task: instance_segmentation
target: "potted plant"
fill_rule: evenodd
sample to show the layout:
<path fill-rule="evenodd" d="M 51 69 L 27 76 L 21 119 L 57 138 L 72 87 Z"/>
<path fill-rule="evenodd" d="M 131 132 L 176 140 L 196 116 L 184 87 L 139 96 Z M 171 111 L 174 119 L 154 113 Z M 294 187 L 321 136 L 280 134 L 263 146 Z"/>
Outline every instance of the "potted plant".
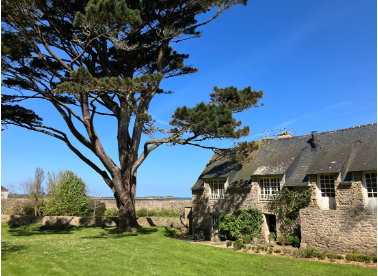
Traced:
<path fill-rule="evenodd" d="M 258 237 L 260 233 L 258 232 L 260 231 L 254 231 L 251 233 L 252 239 L 253 242 L 257 242 Z"/>
<path fill-rule="evenodd" d="M 268 235 L 269 239 L 269 242 L 274 242 L 275 238 L 276 238 L 276 234 L 273 232 L 272 232 Z"/>

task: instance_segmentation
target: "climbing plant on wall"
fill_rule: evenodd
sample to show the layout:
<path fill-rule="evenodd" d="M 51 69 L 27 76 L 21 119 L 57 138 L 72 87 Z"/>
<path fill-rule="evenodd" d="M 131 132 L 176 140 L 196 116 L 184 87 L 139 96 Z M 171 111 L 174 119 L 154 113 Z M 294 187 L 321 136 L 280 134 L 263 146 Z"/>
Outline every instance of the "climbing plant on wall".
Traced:
<path fill-rule="evenodd" d="M 279 192 L 279 195 L 269 202 L 267 206 L 270 211 L 276 214 L 279 224 L 279 228 L 282 234 L 288 235 L 293 234 L 298 226 L 298 221 L 300 209 L 302 209 L 306 207 L 310 204 L 312 191 L 308 189 L 301 191 L 290 190 L 286 187 Z"/>

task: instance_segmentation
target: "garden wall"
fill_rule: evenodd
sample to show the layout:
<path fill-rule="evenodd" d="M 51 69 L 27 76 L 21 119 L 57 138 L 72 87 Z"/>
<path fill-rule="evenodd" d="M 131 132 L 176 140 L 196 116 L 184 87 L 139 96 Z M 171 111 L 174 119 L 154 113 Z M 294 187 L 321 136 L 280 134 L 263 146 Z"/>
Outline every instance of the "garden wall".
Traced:
<path fill-rule="evenodd" d="M 354 252 L 369 255 L 377 255 L 377 213 L 364 210 L 315 210 L 306 208 L 300 211 L 300 220 L 301 226 L 302 244 L 308 248 L 313 248 L 318 250 L 336 253 L 349 253 Z"/>
<path fill-rule="evenodd" d="M 136 199 L 135 202 L 136 206 L 136 210 L 139 210 L 145 208 L 149 210 L 160 210 L 164 208 L 173 212 L 183 212 L 185 207 L 192 207 L 192 199 Z M 28 203 L 28 199 L 24 198 L 10 198 L 6 199 L 1 199 L 1 213 L 5 214 L 6 209 L 11 208 L 16 205 L 20 207 L 18 208 L 22 211 L 22 207 Z M 100 198 L 100 201 L 104 202 L 107 209 L 112 208 L 117 208 L 116 201 L 114 198 Z"/>
<path fill-rule="evenodd" d="M 163 208 L 167 209 L 173 212 L 183 212 L 185 207 L 191 207 L 192 205 L 192 200 L 190 199 L 135 199 L 136 210 L 139 210 L 145 208 L 149 210 L 160 210 Z M 105 203 L 107 209 L 110 208 L 115 208 L 117 207 L 115 198 L 101 198 L 100 200 Z"/>
<path fill-rule="evenodd" d="M 83 217 L 61 216 L 31 216 L 9 215 L 1 215 L 1 222 L 11 222 L 17 225 L 24 225 L 32 223 L 40 224 L 48 226 L 81 226 L 94 227 L 115 226 L 119 218 L 97 217 Z M 173 227 L 179 229 L 184 233 L 188 233 L 189 229 L 189 222 L 187 219 L 175 218 L 148 217 L 146 218 L 138 218 L 138 222 L 140 226 L 149 227 L 147 226 L 168 227 Z"/>

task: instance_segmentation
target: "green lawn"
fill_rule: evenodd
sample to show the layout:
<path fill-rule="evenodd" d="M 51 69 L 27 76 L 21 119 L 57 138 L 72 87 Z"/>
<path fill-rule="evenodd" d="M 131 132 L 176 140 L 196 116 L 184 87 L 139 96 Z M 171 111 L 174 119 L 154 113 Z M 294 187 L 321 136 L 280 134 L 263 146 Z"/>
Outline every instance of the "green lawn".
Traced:
<path fill-rule="evenodd" d="M 350 265 L 339 265 L 305 260 L 271 256 L 264 256 L 235 252 L 230 249 L 216 248 L 177 240 L 167 237 L 165 229 L 157 228 L 145 228 L 137 234 L 117 234 L 113 228 L 82 228 L 77 230 L 57 231 L 31 231 L 16 229 L 2 229 L 1 266 L 1 275 L 86 275 L 214 275 L 218 276 L 225 275 L 291 275 L 338 275 L 377 275 L 376 269 L 366 268 Z"/>

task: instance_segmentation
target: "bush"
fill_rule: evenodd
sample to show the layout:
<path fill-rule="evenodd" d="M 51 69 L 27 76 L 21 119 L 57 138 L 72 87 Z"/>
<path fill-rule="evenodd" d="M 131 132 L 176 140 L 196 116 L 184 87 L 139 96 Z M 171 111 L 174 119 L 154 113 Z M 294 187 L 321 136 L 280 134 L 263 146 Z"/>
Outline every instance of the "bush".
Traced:
<path fill-rule="evenodd" d="M 27 230 L 31 231 L 35 231 L 42 230 L 40 229 L 44 226 L 42 224 L 38 224 L 33 223 L 25 225 L 19 227 L 19 229 Z"/>
<path fill-rule="evenodd" d="M 254 232 L 260 232 L 261 228 L 261 225 L 263 221 L 263 216 L 261 211 L 255 208 L 250 208 L 246 210 L 239 209 L 235 210 L 234 214 L 230 216 L 227 216 L 223 214 L 220 216 L 220 220 L 214 224 L 214 227 L 219 229 L 219 233 L 223 236 L 227 238 L 231 238 L 235 239 L 242 238 L 246 235 L 250 235 Z"/>
<path fill-rule="evenodd" d="M 295 247 L 299 248 L 300 244 L 300 240 L 298 236 L 291 236 L 289 235 L 285 237 L 286 243 L 292 245 L 294 247 Z"/>
<path fill-rule="evenodd" d="M 86 187 L 84 181 L 71 171 L 66 171 L 60 174 L 58 184 L 49 186 L 49 191 L 50 193 L 46 205 L 43 207 L 41 209 L 44 215 L 51 216 L 83 216 L 87 215 L 88 211 L 89 200 L 86 194 Z"/>
<path fill-rule="evenodd" d="M 372 259 L 373 263 L 377 263 L 377 256 L 372 256 Z"/>
<path fill-rule="evenodd" d="M 227 244 L 227 248 L 231 246 L 232 244 L 232 242 L 231 241 L 227 241 L 226 246 Z"/>
<path fill-rule="evenodd" d="M 269 248 L 268 253 L 271 254 L 273 253 L 273 248 Z"/>
<path fill-rule="evenodd" d="M 316 253 L 314 252 L 317 252 L 313 249 L 307 248 L 309 249 L 299 249 L 296 253 L 296 257 L 305 258 L 311 258 L 316 257 Z"/>
<path fill-rule="evenodd" d="M 243 240 L 245 244 L 249 244 L 251 240 L 251 236 L 249 235 L 247 235 L 243 237 Z"/>
<path fill-rule="evenodd" d="M 341 255 L 332 253 L 328 253 L 327 256 L 328 259 L 343 259 L 345 258 Z"/>
<path fill-rule="evenodd" d="M 323 259 L 322 260 L 326 258 L 327 257 L 327 253 L 326 252 L 322 252 L 314 251 L 314 255 L 316 256 L 313 256 L 319 259 Z"/>
<path fill-rule="evenodd" d="M 361 254 L 347 254 L 345 258 L 347 260 L 351 261 L 362 262 L 369 263 L 371 261 L 372 257 L 370 256 L 365 255 Z"/>
<path fill-rule="evenodd" d="M 285 237 L 281 235 L 277 237 L 276 242 L 276 243 L 280 245 L 284 245 L 286 241 Z"/>
<path fill-rule="evenodd" d="M 106 210 L 105 215 L 107 217 L 118 217 L 119 213 L 119 212 L 118 208 L 110 208 Z"/>
<path fill-rule="evenodd" d="M 278 249 L 273 252 L 275 253 L 281 253 L 281 250 Z"/>
<path fill-rule="evenodd" d="M 17 225 L 12 222 L 2 222 L 1 224 L 1 228 L 7 229 L 12 228 L 16 228 L 19 226 Z"/>
<path fill-rule="evenodd" d="M 143 208 L 139 210 L 136 210 L 136 216 L 139 217 L 146 217 L 148 216 L 148 212 L 146 208 Z"/>
<path fill-rule="evenodd" d="M 285 249 L 287 248 L 283 249 L 283 253 L 284 255 L 288 255 L 292 252 L 291 251 L 290 249 Z"/>
<path fill-rule="evenodd" d="M 233 246 L 235 250 L 239 250 L 243 248 L 245 248 L 245 246 L 243 242 L 244 241 L 238 240 L 236 240 L 233 244 Z"/>
<path fill-rule="evenodd" d="M 33 204 L 30 203 L 26 204 L 23 208 L 23 214 L 26 215 L 34 215 L 34 206 L 31 205 Z"/>

